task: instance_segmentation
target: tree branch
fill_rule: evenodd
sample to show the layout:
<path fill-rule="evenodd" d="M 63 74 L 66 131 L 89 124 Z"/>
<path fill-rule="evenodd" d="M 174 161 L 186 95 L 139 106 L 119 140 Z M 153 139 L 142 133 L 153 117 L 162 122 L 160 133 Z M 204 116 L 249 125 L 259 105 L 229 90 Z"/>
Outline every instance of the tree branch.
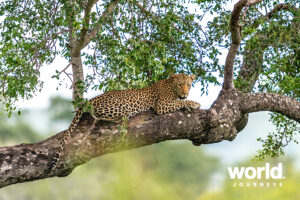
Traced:
<path fill-rule="evenodd" d="M 82 47 L 82 49 L 89 44 L 92 39 L 96 37 L 97 33 L 101 30 L 102 26 L 106 23 L 107 18 L 112 14 L 113 10 L 117 7 L 118 3 L 118 1 L 116 0 L 112 0 L 108 5 L 105 11 L 103 12 L 101 17 L 98 22 L 94 28 L 95 29 L 90 30 L 88 35 L 85 39 L 84 43 Z"/>
<path fill-rule="evenodd" d="M 248 112 L 267 111 L 279 112 L 294 120 L 300 122 L 300 103 L 283 95 L 266 93 L 250 94 L 241 93 L 237 90 L 230 90 L 228 91 L 221 91 L 217 99 L 209 110 L 195 110 L 191 113 L 184 111 L 178 111 L 162 115 L 157 115 L 152 111 L 144 112 L 130 118 L 126 124 L 118 124 L 101 121 L 94 124 L 94 118 L 87 113 L 83 115 L 76 129 L 72 132 L 69 140 L 65 142 L 65 147 L 62 152 L 61 158 L 56 168 L 51 171 L 51 164 L 54 156 L 60 146 L 60 142 L 64 135 L 63 131 L 41 142 L 34 144 L 22 144 L 14 146 L 0 148 L 0 188 L 11 184 L 29 181 L 56 176 L 66 176 L 71 173 L 75 167 L 84 163 L 93 158 L 106 154 L 140 147 L 168 140 L 187 139 L 193 142 L 194 145 L 206 144 L 219 142 L 225 140 L 232 140 L 236 137 L 237 133 L 243 129 L 247 122 L 245 116 Z M 122 130 L 120 126 L 126 127 Z"/>
<path fill-rule="evenodd" d="M 248 93 L 247 94 L 243 94 L 243 98 L 242 98 L 240 103 L 242 111 L 246 113 L 248 113 L 260 111 L 270 111 L 279 113 L 284 115 L 298 122 L 300 122 L 300 102 L 296 100 L 283 95 L 272 93 L 256 93 L 252 94 Z"/>
<path fill-rule="evenodd" d="M 266 15 L 267 19 L 271 19 L 272 15 L 275 13 L 280 11 L 281 10 L 290 10 L 294 12 L 297 12 L 298 9 L 295 6 L 287 4 L 281 3 L 282 4 L 278 4 Z"/>
<path fill-rule="evenodd" d="M 268 47 L 280 44 L 281 45 L 287 45 L 285 41 L 289 41 L 288 37 L 290 37 L 288 34 L 286 40 L 284 39 L 273 38 L 271 37 L 273 30 L 261 30 L 255 34 L 247 41 L 243 57 L 243 61 L 242 66 L 237 79 L 235 87 L 239 89 L 244 92 L 251 92 L 256 82 L 261 71 L 263 60 L 263 55 L 265 51 Z M 282 9 L 285 10 L 290 9 L 294 11 L 292 12 L 296 12 L 299 10 L 293 6 L 285 4 L 277 4 L 267 15 L 269 19 L 275 13 Z M 263 41 L 260 44 L 260 48 L 251 48 L 252 39 L 259 41 Z M 257 27 L 260 23 L 253 23 L 256 24 L 251 27 Z M 294 29 L 297 29 L 296 25 Z M 293 37 L 297 37 L 296 35 Z M 260 20 L 255 20 L 258 21 Z"/>
<path fill-rule="evenodd" d="M 73 37 L 73 22 L 70 23 L 70 31 L 72 34 L 70 34 L 70 55 L 71 59 L 70 63 L 72 64 L 73 80 L 72 87 L 73 85 L 73 98 L 72 96 L 73 101 L 80 105 L 82 102 L 83 96 L 84 80 L 84 76 L 82 63 L 81 56 L 81 50 L 88 45 L 91 40 L 95 37 L 102 27 L 107 17 L 112 13 L 113 9 L 117 5 L 117 1 L 113 0 L 110 2 L 107 8 L 103 13 L 101 18 L 95 28 L 88 34 L 90 19 L 90 14 L 92 7 L 96 4 L 98 0 L 89 0 L 85 7 L 84 22 L 80 34 L 80 38 L 77 40 Z M 74 108 L 76 109 L 79 107 L 77 106 Z"/>
<path fill-rule="evenodd" d="M 240 1 L 236 3 L 232 12 L 230 22 L 230 27 L 232 42 L 228 53 L 227 56 L 225 64 L 224 75 L 223 89 L 225 90 L 229 90 L 233 88 L 234 88 L 233 83 L 233 69 L 235 57 L 237 53 L 241 40 L 241 25 L 239 25 L 239 19 L 243 8 L 247 6 L 251 6 L 258 3 L 262 1 L 263 0 L 240 0 Z"/>
<path fill-rule="evenodd" d="M 95 4 L 99 1 L 97 0 L 89 0 L 86 5 L 84 11 L 83 25 L 80 34 L 80 38 L 78 40 L 74 49 L 78 52 L 76 53 L 79 54 L 83 47 L 86 39 L 88 30 L 89 30 L 90 18 L 90 13 L 93 6 Z"/>
<path fill-rule="evenodd" d="M 266 19 L 268 21 L 273 17 L 275 13 L 280 11 L 281 10 L 287 10 L 291 11 L 291 13 L 295 16 L 299 9 L 292 5 L 281 3 L 283 4 L 277 4 L 270 12 L 266 13 L 265 17 L 264 15 L 263 15 L 254 20 L 252 24 L 247 26 L 252 29 L 256 29 L 261 23 L 262 19 Z"/>
<path fill-rule="evenodd" d="M 267 44 L 261 43 L 261 44 L 260 48 L 257 48 L 253 49 L 248 46 L 251 46 L 251 38 L 247 43 L 245 47 L 243 58 L 242 66 L 240 70 L 237 78 L 235 87 L 241 91 L 244 92 L 251 92 L 261 72 L 261 70 L 263 62 L 263 56 L 264 52 L 267 47 L 272 45 L 271 43 Z M 268 32 L 263 31 L 258 33 L 251 37 L 253 38 L 257 38 L 257 40 L 267 42 L 269 41 L 268 36 Z"/>
<path fill-rule="evenodd" d="M 120 124 L 110 123 L 101 121 L 96 124 L 94 129 L 90 132 L 89 128 L 93 126 L 93 119 L 89 114 L 85 114 L 82 118 L 76 130 L 72 132 L 72 136 L 66 144 L 61 158 L 62 160 L 54 171 L 49 171 L 51 162 L 54 155 L 60 144 L 60 140 L 63 138 L 64 132 L 59 133 L 50 138 L 35 144 L 22 144 L 14 146 L 0 148 L 0 188 L 11 184 L 51 177 L 56 176 L 67 176 L 77 166 L 95 157 L 109 153 L 140 147 L 167 140 L 184 139 L 192 139 L 196 134 L 204 139 L 214 136 L 205 135 L 204 130 L 206 122 L 205 117 L 207 111 L 199 111 L 193 113 L 179 112 L 163 115 L 157 115 L 152 112 L 147 112 L 139 114 L 128 121 L 127 128 L 127 133 L 125 137 L 120 128 Z"/>

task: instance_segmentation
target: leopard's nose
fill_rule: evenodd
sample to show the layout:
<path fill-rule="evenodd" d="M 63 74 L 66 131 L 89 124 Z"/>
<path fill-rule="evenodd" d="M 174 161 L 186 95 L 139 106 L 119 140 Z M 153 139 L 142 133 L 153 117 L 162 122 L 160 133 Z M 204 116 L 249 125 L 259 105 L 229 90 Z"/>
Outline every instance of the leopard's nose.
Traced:
<path fill-rule="evenodd" d="M 187 86 L 183 88 L 183 94 L 187 96 L 189 92 L 189 88 Z"/>

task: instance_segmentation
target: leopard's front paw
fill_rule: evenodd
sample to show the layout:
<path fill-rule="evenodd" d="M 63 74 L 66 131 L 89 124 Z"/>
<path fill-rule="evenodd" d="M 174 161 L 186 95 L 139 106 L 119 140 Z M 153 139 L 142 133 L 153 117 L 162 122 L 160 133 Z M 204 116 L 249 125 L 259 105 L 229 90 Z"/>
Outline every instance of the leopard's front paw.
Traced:
<path fill-rule="evenodd" d="M 188 100 L 187 99 L 187 104 L 186 109 L 189 111 L 193 110 L 191 109 L 196 109 L 200 108 L 201 105 L 197 102 L 192 101 Z"/>

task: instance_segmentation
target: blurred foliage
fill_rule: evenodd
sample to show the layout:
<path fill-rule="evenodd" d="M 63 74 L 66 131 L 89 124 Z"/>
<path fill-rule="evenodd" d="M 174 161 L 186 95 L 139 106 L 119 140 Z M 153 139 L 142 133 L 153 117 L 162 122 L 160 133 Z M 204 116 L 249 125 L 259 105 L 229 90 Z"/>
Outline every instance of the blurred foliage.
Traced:
<path fill-rule="evenodd" d="M 23 142 L 29 143 L 38 142 L 41 138 L 41 137 L 24 119 L 24 117 L 22 118 L 16 113 L 14 113 L 11 118 L 8 119 L 7 116 L 0 116 L 0 144 L 4 145 L 5 144 L 10 144 L 14 143 L 15 144 Z M 27 116 L 28 112 L 24 111 L 23 115 Z"/>
<path fill-rule="evenodd" d="M 58 123 L 62 121 L 69 121 L 74 117 L 75 113 L 72 113 L 73 107 L 71 103 L 70 104 L 71 100 L 63 98 L 59 96 L 54 96 L 50 98 L 50 105 L 47 111 L 50 117 L 51 123 Z"/>
<path fill-rule="evenodd" d="M 113 200 L 117 199 L 128 200 L 136 200 L 171 199 L 175 200 L 186 199 L 194 199 L 201 193 L 206 190 L 211 175 L 217 170 L 219 165 L 217 159 L 204 154 L 203 151 L 187 142 L 169 142 L 154 145 L 130 151 L 117 153 L 103 156 L 95 159 L 84 165 L 79 167 L 68 177 L 39 180 L 34 182 L 18 184 L 4 188 L 0 190 L 0 199 L 6 200 L 19 199 L 50 199 L 60 199 L 64 200 L 69 199 L 75 200 L 90 199 L 102 199 Z"/>
<path fill-rule="evenodd" d="M 247 162 L 241 163 L 236 166 L 247 166 L 260 167 L 265 166 L 265 162 L 269 162 L 271 166 L 277 166 L 278 162 L 283 162 L 283 175 L 287 178 L 280 180 L 282 181 L 270 179 L 269 178 L 268 182 L 272 183 L 275 182 L 277 183 L 282 182 L 282 187 L 277 186 L 263 187 L 258 186 L 256 187 L 248 187 L 245 185 L 242 187 L 233 187 L 234 182 L 245 182 L 243 183 L 249 182 L 251 183 L 256 182 L 258 183 L 261 182 L 267 183 L 267 180 L 263 179 L 259 180 L 255 179 L 251 180 L 243 179 L 240 180 L 236 179 L 232 180 L 227 177 L 223 185 L 220 190 L 213 192 L 208 192 L 200 196 L 197 200 L 216 200 L 214 199 L 223 200 L 230 200 L 234 199 L 245 200 L 254 200 L 252 199 L 261 200 L 298 200 L 300 195 L 299 186 L 300 188 L 300 175 L 299 171 L 295 171 L 295 167 L 292 163 L 290 159 L 282 159 L 280 158 L 276 160 L 267 160 L 263 162 Z"/>

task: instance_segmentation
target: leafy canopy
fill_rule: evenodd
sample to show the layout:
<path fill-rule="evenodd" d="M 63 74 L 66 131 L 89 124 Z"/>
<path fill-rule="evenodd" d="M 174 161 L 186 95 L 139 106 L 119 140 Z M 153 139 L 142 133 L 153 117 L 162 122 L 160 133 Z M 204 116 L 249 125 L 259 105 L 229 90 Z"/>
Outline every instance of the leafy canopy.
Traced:
<path fill-rule="evenodd" d="M 199 80 L 204 85 L 211 83 L 219 84 L 217 80 L 212 73 L 221 69 L 215 56 L 219 51 L 211 47 L 211 43 L 205 35 L 205 27 L 201 23 L 206 12 L 215 6 L 214 11 L 220 10 L 220 4 L 212 1 L 202 2 L 189 2 L 193 5 L 189 5 L 181 1 L 149 1 L 142 5 L 134 1 L 120 1 L 114 12 L 104 24 L 97 35 L 88 46 L 81 53 L 83 60 L 84 67 L 89 69 L 84 81 L 87 87 L 93 82 L 93 89 L 115 89 L 133 87 L 140 87 L 166 77 L 171 72 L 179 72 L 194 73 L 199 76 Z M 10 112 L 15 108 L 13 103 L 22 98 L 31 98 L 33 93 L 42 88 L 42 80 L 39 80 L 39 71 L 41 67 L 47 67 L 59 54 L 70 61 L 70 50 L 68 45 L 70 41 L 70 36 L 68 32 L 71 27 L 74 31 L 75 37 L 79 38 L 81 29 L 84 25 L 83 15 L 85 7 L 80 2 L 58 1 L 6 1 L 0 3 L 0 14 L 2 18 L 0 25 L 1 32 L 0 41 L 0 63 L 1 91 L 2 101 L 5 105 L 5 109 Z M 92 9 L 90 21 L 90 29 L 94 28 L 101 20 L 101 15 L 110 1 L 101 1 Z M 197 6 L 200 12 L 188 12 L 192 6 Z M 58 70 L 54 77 L 58 79 L 62 75 Z M 69 16 L 71 12 L 75 12 L 71 20 Z"/>

